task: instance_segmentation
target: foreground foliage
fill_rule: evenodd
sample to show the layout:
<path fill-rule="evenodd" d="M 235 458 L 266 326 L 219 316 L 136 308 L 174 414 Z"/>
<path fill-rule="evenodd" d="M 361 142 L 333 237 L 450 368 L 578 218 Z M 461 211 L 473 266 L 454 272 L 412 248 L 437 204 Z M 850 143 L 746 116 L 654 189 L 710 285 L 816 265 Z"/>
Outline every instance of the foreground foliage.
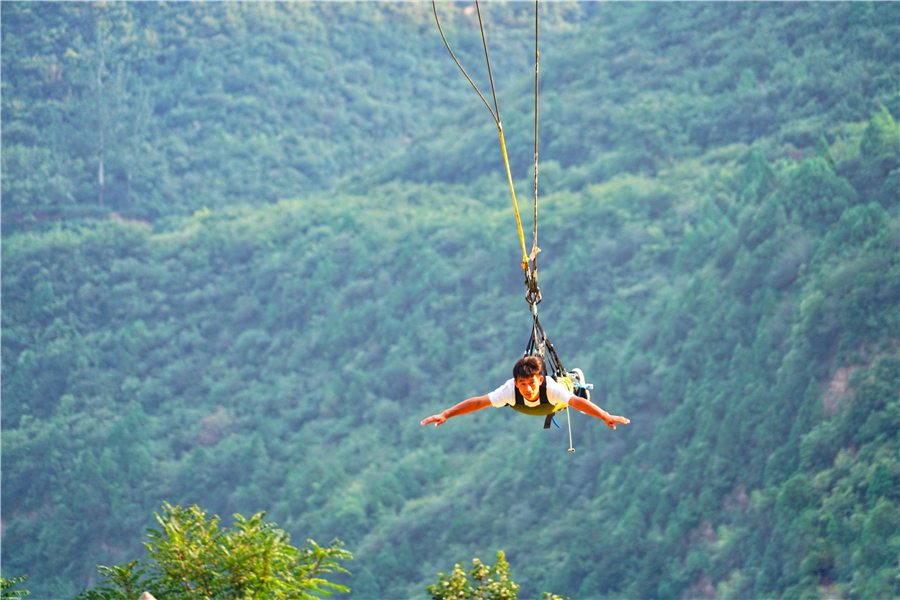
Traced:
<path fill-rule="evenodd" d="M 15 585 L 26 580 L 28 576 L 20 576 L 22 577 L 4 578 L 0 578 L 0 598 L 20 598 L 29 595 L 30 592 L 26 590 L 11 590 Z"/>
<path fill-rule="evenodd" d="M 298 549 L 289 544 L 289 536 L 264 520 L 264 512 L 247 519 L 237 514 L 232 528 L 223 530 L 218 528 L 219 517 L 207 518 L 205 513 L 196 506 L 186 508 L 164 504 L 160 514 L 155 515 L 163 530 L 149 530 L 150 541 L 145 543 L 151 563 L 135 561 L 112 567 L 101 566 L 97 569 L 106 579 L 96 589 L 86 590 L 78 597 L 83 600 L 133 600 L 145 590 L 160 598 L 192 600 L 199 597 L 228 599 L 261 598 L 310 600 L 321 594 L 350 591 L 346 587 L 326 580 L 322 576 L 329 573 L 348 573 L 337 561 L 353 559 L 338 540 L 323 548 L 310 539 L 306 548 Z"/>
<path fill-rule="evenodd" d="M 434 584 L 428 586 L 427 591 L 433 600 L 516 600 L 519 586 L 512 581 L 509 571 L 509 565 L 502 550 L 497 552 L 497 563 L 493 566 L 484 564 L 479 558 L 474 558 L 472 568 L 465 572 L 460 564 L 455 565 L 453 572 L 448 575 L 438 573 L 439 580 Z M 563 600 L 558 596 L 544 591 L 541 597 L 544 600 Z"/>
<path fill-rule="evenodd" d="M 496 564 L 492 566 L 486 565 L 477 558 L 473 559 L 473 565 L 471 570 L 466 573 L 459 564 L 455 565 L 453 572 L 449 576 L 438 572 L 438 581 L 426 589 L 434 600 L 442 600 L 480 598 L 494 600 L 512 600 L 516 598 L 516 593 L 519 586 L 514 583 L 510 577 L 508 564 L 502 551 L 498 551 Z"/>

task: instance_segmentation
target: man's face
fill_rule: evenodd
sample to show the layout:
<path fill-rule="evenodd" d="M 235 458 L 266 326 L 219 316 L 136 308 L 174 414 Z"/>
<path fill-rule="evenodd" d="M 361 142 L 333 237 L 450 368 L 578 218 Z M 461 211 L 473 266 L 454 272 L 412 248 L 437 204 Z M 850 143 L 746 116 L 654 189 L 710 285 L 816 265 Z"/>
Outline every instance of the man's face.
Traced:
<path fill-rule="evenodd" d="M 543 376 L 539 375 L 535 375 L 531 377 L 517 377 L 515 380 L 515 386 L 526 400 L 531 401 L 538 400 L 540 387 L 543 382 Z"/>

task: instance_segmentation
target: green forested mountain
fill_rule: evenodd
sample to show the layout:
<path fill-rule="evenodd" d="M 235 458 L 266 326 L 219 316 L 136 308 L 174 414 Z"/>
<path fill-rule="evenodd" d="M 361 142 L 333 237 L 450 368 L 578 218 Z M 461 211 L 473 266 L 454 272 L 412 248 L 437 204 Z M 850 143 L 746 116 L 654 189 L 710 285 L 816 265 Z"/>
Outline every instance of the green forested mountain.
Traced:
<path fill-rule="evenodd" d="M 510 411 L 485 410 L 430 429 L 418 426 L 422 417 L 504 383 L 530 332 L 515 225 L 496 135 L 485 109 L 446 54 L 426 4 L 85 4 L 3 3 L 2 501 L 4 577 L 26 574 L 34 598 L 68 598 L 97 583 L 95 567 L 139 559 L 144 531 L 163 502 L 198 505 L 223 517 L 262 511 L 296 540 L 341 538 L 351 553 L 348 599 L 423 597 L 439 571 L 504 550 L 523 599 L 548 591 L 574 598 L 881 598 L 898 596 L 900 500 L 898 191 L 900 159 L 897 3 L 542 4 L 549 46 L 542 52 L 540 246 L 541 320 L 566 366 L 584 369 L 599 405 L 633 421 L 616 431 L 573 413 L 574 454 L 567 453 L 568 433 Z M 483 6 L 517 190 L 527 198 L 532 147 L 531 4 Z M 475 74 L 481 41 L 466 5 L 440 4 L 449 37 Z M 101 136 L 106 180 L 98 203 Z"/>
<path fill-rule="evenodd" d="M 200 3 L 103 3 L 5 2 L 2 7 L 3 171 L 22 175 L 4 179 L 3 232 L 39 227 L 49 219 L 116 212 L 124 216 L 155 219 L 238 203 L 259 205 L 332 187 L 339 177 L 383 157 L 443 122 L 470 99 L 436 31 L 431 7 L 423 3 Z M 526 4 L 498 4 L 484 10 L 492 22 L 493 60 L 500 86 L 529 69 L 533 17 Z M 481 35 L 471 27 L 474 17 L 451 3 L 441 6 L 448 35 L 455 35 L 462 60 L 481 59 Z M 549 10 L 541 28 L 550 49 L 591 6 L 572 4 Z"/>

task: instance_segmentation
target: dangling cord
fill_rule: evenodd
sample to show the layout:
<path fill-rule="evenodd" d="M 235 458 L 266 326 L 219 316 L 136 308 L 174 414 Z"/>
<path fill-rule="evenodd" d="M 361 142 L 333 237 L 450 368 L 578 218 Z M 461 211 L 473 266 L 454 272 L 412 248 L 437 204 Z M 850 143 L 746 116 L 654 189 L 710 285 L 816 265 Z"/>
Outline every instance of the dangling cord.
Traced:
<path fill-rule="evenodd" d="M 476 0 L 476 10 L 478 15 L 480 28 L 489 76 L 494 102 L 496 120 L 499 128 L 500 126 L 500 118 L 495 89 L 492 77 L 492 73 L 489 59 L 482 19 L 480 11 L 480 7 L 478 1 Z"/>
<path fill-rule="evenodd" d="M 476 5 L 489 73 L 490 80 L 496 108 L 492 109 L 487 101 L 456 58 L 450 47 L 442 30 L 436 10 L 436 4 L 433 0 L 433 10 L 440 33 L 445 45 L 456 63 L 488 108 L 498 128 L 505 166 L 512 197 L 523 256 L 522 267 L 526 272 L 526 278 L 528 271 L 528 255 L 526 251 L 520 216 L 515 195 L 504 137 L 497 104 L 495 89 L 491 72 L 480 8 L 477 0 Z"/>
<path fill-rule="evenodd" d="M 481 98 L 489 110 L 495 123 L 499 123 L 499 117 L 494 112 L 490 105 L 459 62 L 449 45 L 444 34 L 437 15 L 435 0 L 433 0 L 433 8 L 438 28 L 442 38 L 451 56 L 454 60 L 459 68 L 472 86 Z M 479 21 L 480 19 L 480 11 L 479 13 Z M 496 104 L 496 97 L 495 99 L 495 106 Z"/>
<path fill-rule="evenodd" d="M 575 450 L 572 443 L 571 418 L 570 420 L 569 408 L 567 405 L 566 409 L 568 426 L 570 442 L 570 446 L 568 450 L 569 453 L 573 453 Z"/>

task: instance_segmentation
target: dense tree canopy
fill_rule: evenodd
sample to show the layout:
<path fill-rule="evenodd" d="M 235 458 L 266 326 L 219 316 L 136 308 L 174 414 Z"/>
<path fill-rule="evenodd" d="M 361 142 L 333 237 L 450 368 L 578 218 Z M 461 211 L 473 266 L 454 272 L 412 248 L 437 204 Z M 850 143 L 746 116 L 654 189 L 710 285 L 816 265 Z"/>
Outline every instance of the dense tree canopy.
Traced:
<path fill-rule="evenodd" d="M 149 219 L 238 203 L 263 204 L 331 187 L 343 175 L 380 160 L 430 130 L 465 103 L 468 89 L 453 84 L 456 66 L 445 60 L 443 43 L 434 34 L 431 7 L 420 3 L 129 3 L 51 3 L 8 2 L 3 8 L 3 172 L 17 175 L 3 178 L 4 232 L 36 227 L 50 219 L 117 212 L 125 216 Z M 498 5 L 488 8 L 498 43 L 493 59 L 501 86 L 527 67 L 530 18 L 526 5 Z M 471 28 L 471 16 L 450 4 L 443 8 L 448 34 L 459 36 L 460 57 L 478 57 L 481 37 Z M 543 23 L 544 43 L 550 47 L 589 9 L 569 4 L 549 13 Z"/>
<path fill-rule="evenodd" d="M 96 566 L 146 561 L 143 535 L 159 505 L 203 506 L 213 514 L 267 514 L 295 539 L 343 539 L 354 556 L 352 574 L 333 573 L 346 598 L 419 597 L 447 566 L 504 550 L 515 568 L 521 598 L 547 590 L 569 597 L 896 597 L 900 477 L 898 412 L 898 232 L 900 47 L 897 3 L 545 4 L 548 39 L 541 63 L 540 318 L 566 366 L 580 367 L 594 384 L 593 401 L 633 422 L 615 432 L 573 415 L 574 455 L 565 433 L 510 411 L 483 410 L 435 429 L 418 426 L 421 417 L 503 384 L 530 333 L 515 227 L 494 127 L 439 41 L 427 4 L 3 3 L 2 501 L 4 574 L 23 575 L 34 596 L 62 598 L 96 587 Z M 517 190 L 530 186 L 533 65 L 530 5 L 489 4 L 486 23 Z M 481 39 L 465 6 L 445 5 L 442 18 L 463 59 L 478 65 Z"/>

